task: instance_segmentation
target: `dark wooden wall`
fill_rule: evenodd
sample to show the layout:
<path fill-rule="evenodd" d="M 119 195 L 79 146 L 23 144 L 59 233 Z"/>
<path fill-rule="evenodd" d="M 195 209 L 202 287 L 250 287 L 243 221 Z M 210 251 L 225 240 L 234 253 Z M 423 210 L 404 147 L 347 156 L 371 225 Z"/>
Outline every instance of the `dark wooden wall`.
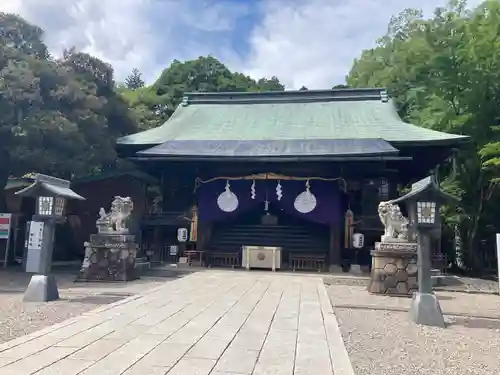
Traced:
<path fill-rule="evenodd" d="M 85 201 L 70 201 L 68 205 L 67 214 L 69 227 L 60 233 L 60 236 L 64 236 L 65 242 L 70 243 L 72 248 L 76 248 L 77 253 L 83 253 L 83 243 L 89 240 L 91 234 L 97 231 L 95 223 L 99 215 L 99 211 L 102 206 L 108 213 L 112 201 L 115 196 L 131 197 L 134 204 L 134 209 L 132 215 L 132 223 L 138 223 L 140 219 L 146 210 L 147 202 L 146 190 L 147 186 L 145 182 L 130 175 L 121 175 L 121 176 L 106 178 L 73 185 L 72 189 L 85 198 Z M 75 252 L 74 250 L 68 249 L 61 243 L 59 252 Z"/>

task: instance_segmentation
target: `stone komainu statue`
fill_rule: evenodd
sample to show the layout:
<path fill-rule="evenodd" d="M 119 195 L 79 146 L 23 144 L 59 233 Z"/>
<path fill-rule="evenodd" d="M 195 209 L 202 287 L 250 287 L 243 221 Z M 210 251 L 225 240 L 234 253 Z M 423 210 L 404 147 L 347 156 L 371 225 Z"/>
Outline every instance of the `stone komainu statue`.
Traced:
<path fill-rule="evenodd" d="M 399 206 L 390 202 L 380 202 L 378 207 L 378 211 L 379 217 L 381 221 L 385 228 L 384 234 L 381 239 L 383 241 L 381 242 L 395 240 L 408 241 L 408 227 L 409 223 L 408 219 L 403 216 Z"/>
<path fill-rule="evenodd" d="M 127 223 L 126 223 L 128 218 L 131 214 L 133 210 L 133 200 L 129 197 L 125 197 L 115 196 L 111 204 L 110 212 L 106 213 L 106 211 L 102 207 L 99 212 L 99 218 L 97 221 L 97 225 L 99 229 L 99 232 L 108 232 L 124 233 L 128 232 Z"/>

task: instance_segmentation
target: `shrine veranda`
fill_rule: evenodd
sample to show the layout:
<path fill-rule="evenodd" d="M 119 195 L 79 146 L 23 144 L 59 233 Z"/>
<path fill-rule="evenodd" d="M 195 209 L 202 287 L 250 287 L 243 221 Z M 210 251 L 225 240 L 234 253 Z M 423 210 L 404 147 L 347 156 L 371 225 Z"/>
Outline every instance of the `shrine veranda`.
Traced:
<path fill-rule="evenodd" d="M 319 91 L 296 91 L 253 93 L 188 93 L 171 118 L 162 126 L 118 139 L 117 147 L 119 155 L 134 162 L 141 170 L 160 179 L 162 198 L 155 211 L 143 217 L 143 243 L 156 249 L 177 243 L 177 229 L 184 226 L 190 230 L 187 249 L 195 251 L 204 265 L 239 267 L 244 263 L 242 247 L 260 246 L 280 249 L 280 268 L 328 270 L 331 266 L 339 266 L 353 254 L 352 236 L 354 232 L 364 234 L 365 244 L 358 256 L 365 257 L 384 231 L 376 212 L 379 202 L 398 197 L 398 186 L 404 186 L 429 174 L 431 170 L 451 156 L 453 151 L 468 141 L 467 137 L 439 132 L 403 122 L 384 89 L 335 89 Z M 356 259 L 358 263 L 368 263 L 370 259 Z"/>

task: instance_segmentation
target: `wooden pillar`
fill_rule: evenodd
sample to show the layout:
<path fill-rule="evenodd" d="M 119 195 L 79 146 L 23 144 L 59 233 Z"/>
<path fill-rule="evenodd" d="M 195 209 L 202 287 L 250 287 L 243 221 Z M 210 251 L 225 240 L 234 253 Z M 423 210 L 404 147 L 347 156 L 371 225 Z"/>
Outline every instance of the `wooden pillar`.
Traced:
<path fill-rule="evenodd" d="M 389 193 L 389 199 L 394 199 L 398 197 L 397 186 L 397 182 L 392 179 L 387 178 L 387 180 L 389 188 L 388 195 Z"/>
<path fill-rule="evenodd" d="M 341 247 L 339 241 L 341 232 L 338 224 L 330 226 L 330 237 L 329 260 L 329 268 L 330 272 L 332 272 L 340 270 L 341 264 Z"/>

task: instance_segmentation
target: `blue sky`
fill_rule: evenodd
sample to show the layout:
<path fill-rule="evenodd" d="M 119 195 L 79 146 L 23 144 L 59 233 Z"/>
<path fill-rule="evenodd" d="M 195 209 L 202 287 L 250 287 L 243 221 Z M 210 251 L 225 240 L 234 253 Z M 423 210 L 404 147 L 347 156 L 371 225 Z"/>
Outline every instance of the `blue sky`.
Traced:
<path fill-rule="evenodd" d="M 210 54 L 216 56 L 230 68 L 258 78 L 276 76 L 291 89 L 304 85 L 310 88 L 329 88 L 344 81 L 354 58 L 358 57 L 363 49 L 372 47 L 376 39 L 385 33 L 390 17 L 409 7 L 423 9 L 426 14 L 431 14 L 435 7 L 446 4 L 444 0 L 156 0 L 0 0 L 0 11 L 17 13 L 46 30 L 45 40 L 54 56 L 60 55 L 64 48 L 74 47 L 97 56 L 113 65 L 118 80 L 123 79 L 134 67 L 139 68 L 149 82 L 154 81 L 162 70 L 174 59 L 183 60 Z M 476 5 L 480 0 L 469 0 L 469 5 Z"/>

